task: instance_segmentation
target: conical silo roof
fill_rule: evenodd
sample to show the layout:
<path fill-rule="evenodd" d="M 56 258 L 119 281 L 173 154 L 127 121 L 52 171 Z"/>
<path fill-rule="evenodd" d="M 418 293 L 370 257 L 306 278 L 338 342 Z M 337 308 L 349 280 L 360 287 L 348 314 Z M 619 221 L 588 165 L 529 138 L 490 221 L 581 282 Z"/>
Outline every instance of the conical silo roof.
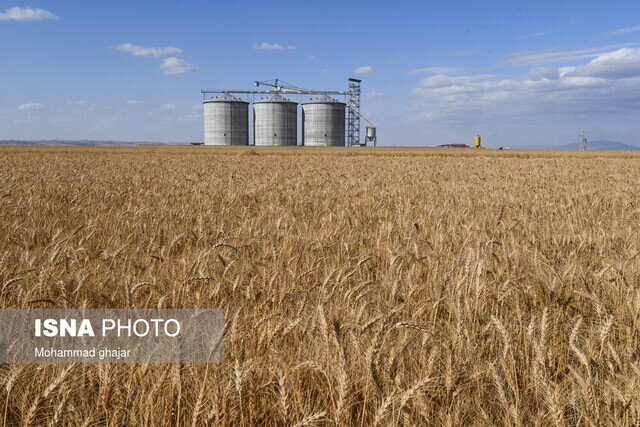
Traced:
<path fill-rule="evenodd" d="M 307 101 L 302 104 L 346 104 L 331 97 L 326 94 L 323 94 L 316 97 L 312 97 Z"/>
<path fill-rule="evenodd" d="M 297 102 L 295 102 L 283 97 L 282 95 L 276 93 L 276 94 L 271 95 L 263 98 L 254 102 L 255 103 L 292 103 L 297 104 Z"/>
<path fill-rule="evenodd" d="M 208 100 L 205 100 L 204 103 L 215 102 L 238 102 L 245 103 L 249 103 L 245 101 L 232 95 L 229 93 L 220 93 L 222 94 L 217 94 L 217 95 Z"/>

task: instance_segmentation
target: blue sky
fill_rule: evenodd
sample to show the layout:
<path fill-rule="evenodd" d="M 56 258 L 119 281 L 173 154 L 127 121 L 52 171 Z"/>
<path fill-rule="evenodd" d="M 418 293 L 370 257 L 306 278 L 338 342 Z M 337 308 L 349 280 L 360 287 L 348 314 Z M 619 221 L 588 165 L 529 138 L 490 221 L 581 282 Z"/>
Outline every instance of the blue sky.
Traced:
<path fill-rule="evenodd" d="M 345 90 L 348 76 L 363 78 L 363 114 L 377 124 L 381 145 L 431 145 L 453 142 L 471 143 L 474 133 L 480 133 L 487 145 L 523 146 L 572 143 L 582 130 L 592 139 L 609 139 L 639 144 L 640 100 L 640 2 L 518 1 L 293 2 L 245 1 L 230 2 L 108 1 L 0 1 L 0 139 L 101 139 L 161 141 L 202 141 L 201 88 L 250 89 L 254 80 L 281 79 L 296 85 L 314 89 Z"/>

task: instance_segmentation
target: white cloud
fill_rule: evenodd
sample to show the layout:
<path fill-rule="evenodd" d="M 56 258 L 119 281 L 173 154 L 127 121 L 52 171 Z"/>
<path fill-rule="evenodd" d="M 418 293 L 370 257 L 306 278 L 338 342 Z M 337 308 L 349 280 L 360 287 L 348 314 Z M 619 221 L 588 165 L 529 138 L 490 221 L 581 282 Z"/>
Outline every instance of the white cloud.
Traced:
<path fill-rule="evenodd" d="M 625 34 L 636 33 L 640 32 L 640 25 L 635 26 L 623 28 L 622 28 L 610 31 L 605 34 L 609 35 L 614 35 Z"/>
<path fill-rule="evenodd" d="M 329 69 L 325 68 L 324 68 L 320 70 L 320 73 L 325 74 L 329 72 Z"/>
<path fill-rule="evenodd" d="M 67 101 L 67 105 L 75 105 L 80 106 L 87 105 L 88 103 L 88 101 L 84 100 L 79 100 L 73 101 L 75 100 L 69 100 L 71 101 Z"/>
<path fill-rule="evenodd" d="M 563 67 L 559 67 L 556 72 L 557 77 L 563 77 L 568 74 L 573 72 L 578 68 L 575 66 L 565 66 Z M 556 77 L 551 77 L 554 78 Z"/>
<path fill-rule="evenodd" d="M 425 67 L 421 68 L 411 69 L 408 74 L 439 74 L 456 73 L 460 71 L 464 70 L 464 68 L 458 67 Z"/>
<path fill-rule="evenodd" d="M 383 97 L 384 96 L 383 92 L 374 90 L 364 93 L 363 98 L 363 100 L 368 101 L 379 99 Z"/>
<path fill-rule="evenodd" d="M 258 50 L 295 50 L 296 48 L 297 47 L 292 45 L 284 46 L 277 43 L 272 43 L 262 42 L 258 44 L 257 43 L 253 45 L 253 49 Z"/>
<path fill-rule="evenodd" d="M 600 55 L 585 66 L 573 72 L 578 75 L 583 76 L 617 79 L 640 76 L 640 49 L 628 48 L 623 48 L 618 50 Z"/>
<path fill-rule="evenodd" d="M 568 113 L 590 113 L 601 114 L 605 112 L 630 111 L 640 111 L 640 48 L 623 48 L 600 54 L 581 66 L 535 67 L 526 74 L 508 78 L 493 74 L 456 76 L 441 74 L 421 79 L 413 91 L 419 103 L 417 108 L 424 119 L 459 119 L 471 116 L 482 117 L 493 115 L 501 117 L 521 114 L 525 117 L 563 112 Z"/>
<path fill-rule="evenodd" d="M 373 73 L 374 72 L 374 68 L 370 65 L 365 65 L 367 66 L 362 66 L 354 70 L 355 75 L 356 74 L 363 75 L 368 75 Z"/>
<path fill-rule="evenodd" d="M 553 79 L 557 79 L 562 75 L 575 69 L 575 67 L 565 67 L 559 69 L 551 67 L 537 67 L 530 70 L 528 74 L 528 78 L 532 80 Z M 571 70 L 567 69 L 571 68 Z"/>
<path fill-rule="evenodd" d="M 35 110 L 40 110 L 44 109 L 45 105 L 43 103 L 39 102 L 32 102 L 34 103 L 29 103 L 23 104 L 18 107 L 18 110 L 24 111 Z"/>
<path fill-rule="evenodd" d="M 173 57 L 168 57 L 170 58 L 165 58 L 160 67 L 165 75 L 176 75 L 194 71 L 198 70 L 198 68 L 191 64 L 181 59 Z"/>
<path fill-rule="evenodd" d="M 127 100 L 126 104 L 129 105 L 139 105 L 143 103 L 142 101 L 135 99 L 130 99 L 132 100 Z"/>
<path fill-rule="evenodd" d="M 134 45 L 129 43 L 125 43 L 117 46 L 115 48 L 123 52 L 128 53 L 134 56 L 145 57 L 151 58 L 149 57 L 157 58 L 168 55 L 181 53 L 182 49 L 175 47 L 145 47 Z"/>
<path fill-rule="evenodd" d="M 55 20 L 59 18 L 56 15 L 48 11 L 42 9 L 36 8 L 24 7 L 26 8 L 16 7 L 11 7 L 4 12 L 0 13 L 0 21 L 30 21 L 51 20 Z"/>
<path fill-rule="evenodd" d="M 510 55 L 503 61 L 503 65 L 521 66 L 530 65 L 539 65 L 557 63 L 584 59 L 595 58 L 613 49 L 629 46 L 629 44 L 623 44 L 593 48 L 589 48 L 569 50 L 551 50 L 539 51 L 521 52 Z"/>
<path fill-rule="evenodd" d="M 164 104 L 162 104 L 157 108 L 160 110 L 174 110 L 178 107 L 174 104 L 168 103 Z"/>

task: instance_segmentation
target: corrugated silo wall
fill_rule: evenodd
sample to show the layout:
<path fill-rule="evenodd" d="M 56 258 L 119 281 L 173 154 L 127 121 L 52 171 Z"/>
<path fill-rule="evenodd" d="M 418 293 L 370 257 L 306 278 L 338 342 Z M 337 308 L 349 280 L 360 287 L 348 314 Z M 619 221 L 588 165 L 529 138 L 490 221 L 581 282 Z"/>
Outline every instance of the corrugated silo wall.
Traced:
<path fill-rule="evenodd" d="M 293 102 L 256 102 L 254 105 L 254 144 L 257 146 L 293 146 L 297 145 L 297 104 Z"/>
<path fill-rule="evenodd" d="M 248 145 L 249 141 L 248 116 L 248 104 L 244 102 L 210 102 L 204 101 L 204 129 L 205 134 L 204 141 L 205 145 Z"/>
<path fill-rule="evenodd" d="M 308 146 L 345 146 L 345 104 L 341 103 L 307 103 L 302 105 L 303 117 L 303 145 Z"/>

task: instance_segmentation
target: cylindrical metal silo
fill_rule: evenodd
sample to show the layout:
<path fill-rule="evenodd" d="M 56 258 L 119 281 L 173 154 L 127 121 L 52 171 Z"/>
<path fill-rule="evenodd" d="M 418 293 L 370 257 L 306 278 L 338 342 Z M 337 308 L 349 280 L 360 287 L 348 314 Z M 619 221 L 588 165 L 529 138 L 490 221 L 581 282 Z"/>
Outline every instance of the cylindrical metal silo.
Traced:
<path fill-rule="evenodd" d="M 297 103 L 287 99 L 278 94 L 274 94 L 254 102 L 254 113 L 253 117 L 254 123 L 254 145 L 259 146 L 293 146 L 297 145 Z"/>
<path fill-rule="evenodd" d="M 302 104 L 303 124 L 303 138 L 302 143 L 306 146 L 345 146 L 345 112 L 346 104 L 338 101 L 330 97 L 325 94 L 310 100 Z"/>
<path fill-rule="evenodd" d="M 227 93 L 223 93 L 203 102 L 204 114 L 204 145 L 248 145 L 249 141 L 248 120 L 248 103 L 237 98 Z"/>

